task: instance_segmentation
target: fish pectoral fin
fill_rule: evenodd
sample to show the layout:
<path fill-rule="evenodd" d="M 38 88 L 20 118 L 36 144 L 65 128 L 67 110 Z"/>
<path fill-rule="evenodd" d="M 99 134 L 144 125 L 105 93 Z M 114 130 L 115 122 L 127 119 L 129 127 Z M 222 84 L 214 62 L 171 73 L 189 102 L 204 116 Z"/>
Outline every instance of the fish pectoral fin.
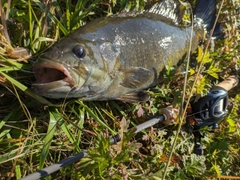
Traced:
<path fill-rule="evenodd" d="M 152 78 L 150 78 L 151 74 L 152 73 L 148 70 L 144 68 L 138 67 L 134 67 L 136 68 L 131 68 L 126 70 L 122 72 L 122 82 L 120 84 L 125 87 L 127 88 L 136 89 L 146 86 L 146 83 L 150 84 L 149 83 L 151 82 L 147 82 Z"/>
<path fill-rule="evenodd" d="M 149 100 L 150 99 L 150 95 L 145 91 L 137 91 L 139 92 L 135 92 L 127 94 L 124 95 L 119 98 L 116 99 L 126 102 L 144 102 Z"/>

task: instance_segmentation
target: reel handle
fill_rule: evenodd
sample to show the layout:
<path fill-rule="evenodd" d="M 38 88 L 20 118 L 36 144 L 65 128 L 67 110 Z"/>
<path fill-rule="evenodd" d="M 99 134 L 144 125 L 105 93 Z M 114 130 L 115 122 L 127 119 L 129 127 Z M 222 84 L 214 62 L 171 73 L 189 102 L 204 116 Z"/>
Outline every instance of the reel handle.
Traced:
<path fill-rule="evenodd" d="M 213 87 L 213 89 L 221 87 L 220 88 L 226 89 L 224 90 L 228 91 L 235 87 L 235 85 L 236 87 L 239 81 L 237 77 L 233 75 L 232 75 L 228 77 L 223 81 Z"/>

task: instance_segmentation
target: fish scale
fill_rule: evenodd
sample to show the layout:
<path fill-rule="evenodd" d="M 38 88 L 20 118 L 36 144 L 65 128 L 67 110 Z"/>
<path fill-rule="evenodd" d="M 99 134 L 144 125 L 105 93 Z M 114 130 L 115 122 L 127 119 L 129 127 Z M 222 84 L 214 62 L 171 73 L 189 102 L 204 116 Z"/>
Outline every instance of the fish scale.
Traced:
<path fill-rule="evenodd" d="M 125 28 L 134 23 L 130 21 L 126 23 L 118 23 L 122 28 L 129 32 L 128 37 L 130 40 L 126 42 L 127 46 L 121 47 L 121 53 L 120 55 L 122 60 L 125 65 L 125 68 L 132 67 L 136 66 L 136 61 L 143 64 L 142 67 L 149 69 L 161 65 L 161 68 L 156 70 L 159 72 L 162 70 L 163 66 L 168 64 L 170 59 L 174 60 L 173 64 L 176 65 L 177 63 L 187 51 L 189 47 L 189 43 L 191 30 L 190 28 L 183 29 L 183 30 L 178 27 L 173 27 L 165 23 L 163 22 L 149 19 L 143 18 L 139 18 L 138 21 L 145 21 L 149 25 L 146 29 L 146 26 L 141 27 L 141 31 L 135 34 L 135 30 L 130 32 Z M 137 39 L 137 37 L 143 38 L 136 43 L 133 43 L 133 39 Z M 171 27 L 171 30 L 167 32 L 164 30 L 169 29 L 169 26 Z M 136 19 L 132 20 L 136 23 Z M 141 43 L 143 39 L 144 43 Z M 147 43 L 150 41 L 152 43 Z M 161 57 L 161 60 L 158 59 Z M 193 47 L 194 49 L 197 47 Z M 174 57 L 174 59 L 171 58 Z"/>

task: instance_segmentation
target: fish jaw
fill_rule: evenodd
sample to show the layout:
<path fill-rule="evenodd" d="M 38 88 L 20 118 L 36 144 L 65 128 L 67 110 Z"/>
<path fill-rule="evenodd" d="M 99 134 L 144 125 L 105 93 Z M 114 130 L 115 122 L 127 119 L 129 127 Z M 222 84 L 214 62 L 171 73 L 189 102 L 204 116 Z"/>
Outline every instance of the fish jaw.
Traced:
<path fill-rule="evenodd" d="M 36 92 L 46 97 L 53 98 L 59 98 L 66 97 L 70 91 L 71 91 L 75 88 L 80 86 L 85 82 L 81 80 L 82 84 L 77 84 L 73 77 L 74 77 L 71 71 L 66 67 L 60 63 L 59 63 L 55 61 L 43 58 L 42 58 L 40 59 L 34 63 L 33 69 L 34 75 L 36 79 L 36 82 L 32 85 Z"/>

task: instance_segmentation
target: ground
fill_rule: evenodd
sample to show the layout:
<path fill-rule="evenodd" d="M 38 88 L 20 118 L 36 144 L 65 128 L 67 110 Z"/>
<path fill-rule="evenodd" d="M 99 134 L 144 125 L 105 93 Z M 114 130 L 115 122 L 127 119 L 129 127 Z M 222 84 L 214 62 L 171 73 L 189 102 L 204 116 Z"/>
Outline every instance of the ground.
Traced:
<path fill-rule="evenodd" d="M 194 141 L 191 129 L 186 123 L 185 118 L 176 119 L 176 123 L 169 126 L 162 124 L 147 129 L 134 136 L 127 129 L 161 114 L 160 109 L 171 104 L 180 108 L 182 94 L 186 94 L 184 100 L 185 104 L 188 98 L 197 94 L 205 95 L 213 85 L 221 81 L 229 75 L 235 75 L 239 77 L 240 56 L 239 51 L 240 33 L 239 0 L 218 1 L 218 8 L 220 12 L 218 20 L 222 25 L 225 36 L 223 40 L 214 41 L 207 49 L 204 43 L 191 57 L 190 75 L 188 78 L 186 91 L 183 93 L 184 76 L 168 66 L 162 84 L 148 90 L 151 96 L 150 102 L 142 103 L 125 103 L 117 101 L 99 102 L 84 102 L 78 99 L 56 100 L 46 99 L 37 95 L 30 86 L 35 80 L 32 73 L 32 64 L 41 52 L 58 39 L 71 31 L 96 18 L 117 13 L 125 9 L 136 10 L 151 7 L 156 1 L 133 0 L 129 1 L 98 0 L 52 1 L 34 1 L 2 0 L 0 4 L 1 14 L 0 57 L 0 179 L 18 179 L 84 150 L 88 151 L 88 156 L 75 164 L 69 166 L 45 179 L 156 179 L 160 178 L 171 179 L 212 179 L 216 178 L 235 179 L 240 178 L 239 146 L 240 133 L 239 129 L 240 123 L 239 110 L 240 100 L 239 85 L 229 92 L 229 112 L 214 133 L 210 133 L 207 127 L 200 130 L 205 136 L 202 140 L 205 155 L 201 156 L 193 154 Z M 123 140 L 115 145 L 110 145 L 108 138 L 118 133 L 122 134 Z M 190 19 L 190 6 L 185 2 L 185 12 L 183 24 L 187 24 Z M 193 8 L 196 1 L 190 1 Z"/>

